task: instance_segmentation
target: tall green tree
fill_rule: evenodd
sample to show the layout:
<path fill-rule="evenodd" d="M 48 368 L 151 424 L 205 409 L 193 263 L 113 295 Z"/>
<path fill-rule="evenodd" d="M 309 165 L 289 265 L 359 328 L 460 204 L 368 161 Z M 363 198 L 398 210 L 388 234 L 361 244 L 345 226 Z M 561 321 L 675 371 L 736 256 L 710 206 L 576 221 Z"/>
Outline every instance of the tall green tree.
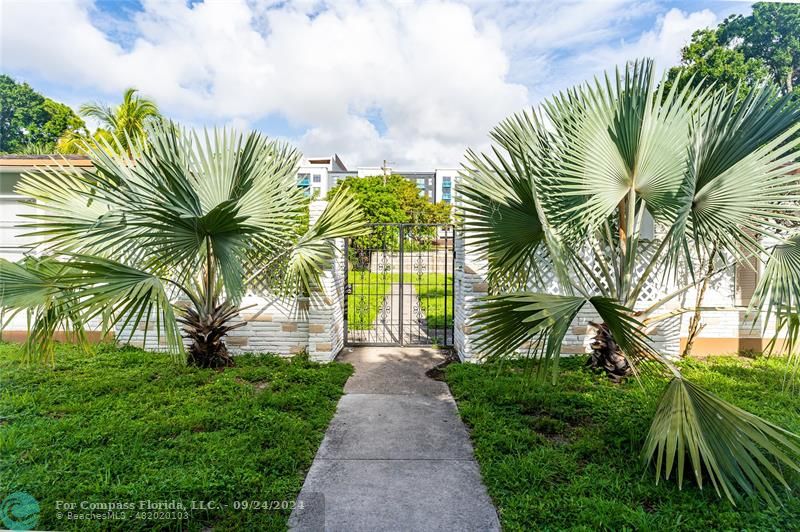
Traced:
<path fill-rule="evenodd" d="M 702 80 L 732 89 L 741 84 L 750 86 L 759 82 L 768 81 L 775 84 L 783 94 L 796 93 L 800 74 L 800 4 L 760 2 L 753 5 L 753 12 L 750 16 L 737 15 L 729 17 L 716 28 L 698 30 L 693 34 L 691 42 L 682 49 L 681 65 L 670 70 L 666 89 L 680 76 L 682 84 L 692 79 L 696 82 Z"/>
<path fill-rule="evenodd" d="M 152 100 L 139 96 L 135 88 L 129 88 L 124 91 L 122 101 L 119 105 L 112 107 L 98 103 L 86 103 L 79 108 L 79 112 L 82 116 L 100 121 L 100 126 L 90 139 L 88 135 L 72 134 L 67 134 L 59 142 L 59 152 L 64 153 L 78 153 L 88 150 L 92 140 L 108 144 L 110 148 L 117 151 L 131 153 L 132 146 L 136 143 L 146 139 L 146 130 L 149 123 L 161 120 L 161 116 L 156 103 Z"/>
<path fill-rule="evenodd" d="M 789 94 L 796 90 L 800 84 L 800 4 L 794 3 L 759 2 L 753 5 L 752 15 L 746 16 L 739 15 L 727 18 L 720 27 L 720 41 L 741 51 L 747 60 L 759 60 L 765 64 L 773 81 L 779 86 L 783 94 Z"/>
<path fill-rule="evenodd" d="M 28 311 L 32 317 L 28 353 L 52 354 L 52 337 L 57 327 L 79 330 L 93 318 L 102 318 L 105 332 L 115 328 L 121 333 L 153 329 L 175 355 L 201 367 L 219 367 L 234 364 L 225 344 L 226 333 L 243 325 L 239 318 L 241 298 L 248 292 L 286 295 L 311 294 L 320 289 L 319 276 L 335 255 L 331 239 L 359 234 L 365 223 L 356 203 L 350 200 L 345 191 L 332 197 L 319 219 L 309 227 L 306 219 L 307 202 L 295 181 L 300 154 L 291 147 L 253 132 L 243 136 L 223 131 L 202 134 L 180 129 L 168 122 L 154 122 L 146 126 L 146 138 L 131 138 L 130 153 L 111 152 L 96 142 L 89 146 L 93 169 L 81 170 L 66 166 L 38 170 L 23 176 L 17 190 L 36 200 L 38 213 L 20 226 L 39 238 L 35 256 L 16 264 L 0 259 L 0 306 L 7 312 Z"/>
<path fill-rule="evenodd" d="M 721 43 L 720 35 L 718 29 L 702 29 L 693 33 L 691 42 L 681 50 L 681 65 L 670 69 L 666 85 L 667 91 L 677 79 L 680 86 L 692 80 L 696 82 L 701 80 L 723 86 L 732 90 L 739 84 L 750 86 L 763 81 L 769 79 L 769 71 L 764 62 L 757 58 L 747 58 L 741 49 L 727 46 Z"/>
<path fill-rule="evenodd" d="M 349 190 L 365 214 L 366 219 L 372 224 L 395 223 L 434 224 L 449 223 L 451 214 L 450 205 L 443 202 L 434 204 L 424 197 L 415 183 L 401 175 L 392 175 L 386 176 L 347 177 L 330 190 L 329 195 L 334 195 L 343 189 Z M 395 228 L 377 228 L 369 234 L 363 235 L 354 240 L 353 245 L 360 250 L 386 248 L 391 249 L 397 246 L 397 232 Z M 415 231 L 419 235 L 424 236 L 426 231 Z M 430 234 L 435 235 L 435 229 L 431 229 Z"/>
<path fill-rule="evenodd" d="M 26 83 L 18 83 L 6 75 L 0 75 L 0 152 L 8 153 L 37 152 L 53 153 L 56 141 L 66 133 L 85 134 L 85 123 L 67 106 L 45 97 L 35 91 Z"/>
<path fill-rule="evenodd" d="M 533 110 L 510 117 L 491 132 L 494 148 L 488 155 L 469 152 L 458 194 L 463 200 L 464 229 L 486 261 L 493 295 L 484 298 L 477 320 L 479 351 L 493 357 L 515 356 L 523 346 L 540 361 L 541 375 L 557 373 L 562 342 L 582 307 L 592 308 L 599 316 L 590 364 L 617 380 L 633 375 L 661 397 L 641 455 L 646 463 L 655 465 L 657 477 L 676 475 L 679 485 L 691 474 L 700 486 L 709 480 L 717 492 L 734 500 L 740 494 L 756 493 L 772 501 L 777 495 L 774 484 L 790 487 L 777 465 L 799 472 L 800 438 L 710 394 L 685 378 L 679 367 L 652 346 L 646 334 L 667 320 L 695 310 L 677 303 L 682 295 L 707 279 L 746 261 L 764 261 L 764 273 L 754 296 L 750 316 L 779 324 L 776 337 L 786 335 L 792 348 L 800 336 L 800 236 L 777 222 L 800 219 L 798 171 L 800 167 L 800 100 L 778 95 L 774 87 L 759 85 L 742 95 L 722 88 L 656 87 L 651 61 L 643 61 L 609 77 L 568 90 Z M 697 269 L 694 257 L 714 251 L 724 260 L 719 269 Z M 655 240 L 643 232 L 644 217 L 650 217 L 659 229 Z M 778 242 L 765 248 L 763 241 Z"/>
<path fill-rule="evenodd" d="M 449 221 L 449 207 L 445 204 L 441 205 L 433 204 L 420 194 L 420 190 L 415 183 L 401 175 L 392 175 L 386 176 L 349 177 L 341 181 L 331 190 L 330 194 L 335 194 L 339 189 L 346 188 L 350 190 L 362 208 L 368 220 L 374 223 L 444 223 Z"/>

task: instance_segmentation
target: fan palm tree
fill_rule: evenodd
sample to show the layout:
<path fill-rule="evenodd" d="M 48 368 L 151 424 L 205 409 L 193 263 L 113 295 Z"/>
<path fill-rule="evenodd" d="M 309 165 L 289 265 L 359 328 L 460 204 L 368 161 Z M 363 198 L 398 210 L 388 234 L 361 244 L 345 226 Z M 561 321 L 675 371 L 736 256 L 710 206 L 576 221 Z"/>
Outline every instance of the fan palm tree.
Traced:
<path fill-rule="evenodd" d="M 695 286 L 740 262 L 763 261 L 767 263 L 750 310 L 753 318 L 776 319 L 780 334 L 788 333 L 791 348 L 800 328 L 800 234 L 789 234 L 786 221 L 798 221 L 800 104 L 765 87 L 755 87 L 744 96 L 712 88 L 663 89 L 665 84 L 655 85 L 651 60 L 629 64 L 623 72 L 570 90 L 545 102 L 540 108 L 512 116 L 491 131 L 494 146 L 490 154 L 468 152 L 459 189 L 466 232 L 486 262 L 492 294 L 480 304 L 478 349 L 492 357 L 517 356 L 521 348 L 540 360 L 540 371 L 555 376 L 563 338 L 582 307 L 591 306 L 600 318 L 589 363 L 618 380 L 632 374 L 648 389 L 664 389 L 641 455 L 647 463 L 655 462 L 656 476 L 675 474 L 682 485 L 685 467 L 690 467 L 699 486 L 708 477 L 716 490 L 733 500 L 740 494 L 756 492 L 774 501 L 773 480 L 787 485 L 776 463 L 798 471 L 799 437 L 717 398 L 686 379 L 672 360 L 655 350 L 647 334 L 666 320 L 696 309 L 682 306 L 678 301 Z M 695 268 L 698 256 L 727 258 L 721 268 Z M 644 218 L 651 217 L 661 234 L 649 240 L 642 230 Z M 654 301 L 644 293 L 653 288 L 664 297 Z"/>
<path fill-rule="evenodd" d="M 161 120 L 161 116 L 157 106 L 154 101 L 137 95 L 137 89 L 129 88 L 124 91 L 121 104 L 111 107 L 97 103 L 87 103 L 80 106 L 79 111 L 80 116 L 93 118 L 99 121 L 100 126 L 93 135 L 69 132 L 58 141 L 57 148 L 61 154 L 87 153 L 93 141 L 107 142 L 111 148 L 131 154 L 131 144 L 146 139 L 146 127 L 149 122 Z"/>
<path fill-rule="evenodd" d="M 35 262 L 12 263 L 0 260 L 0 304 L 9 311 L 28 309 L 35 318 L 30 347 L 44 353 L 52 350 L 52 333 L 67 320 L 74 324 L 102 318 L 106 332 L 115 328 L 130 337 L 136 329 L 155 327 L 157 334 L 175 354 L 200 367 L 219 367 L 233 364 L 223 339 L 228 332 L 245 324 L 238 320 L 241 299 L 248 290 L 290 296 L 300 293 L 313 295 L 320 289 L 319 276 L 336 252 L 330 239 L 357 234 L 366 227 L 359 209 L 344 193 L 334 196 L 318 220 L 305 230 L 307 203 L 295 179 L 300 154 L 289 146 L 252 132 L 244 136 L 216 130 L 211 135 L 182 130 L 170 123 L 148 124 L 148 140 L 131 138 L 133 160 L 93 143 L 89 155 L 95 168 L 88 172 L 71 167 L 68 160 L 59 169 L 44 168 L 22 176 L 18 192 L 35 200 L 40 211 L 22 226 L 40 240 L 35 254 L 48 260 L 46 269 Z M 186 354 L 181 331 L 189 346 Z"/>

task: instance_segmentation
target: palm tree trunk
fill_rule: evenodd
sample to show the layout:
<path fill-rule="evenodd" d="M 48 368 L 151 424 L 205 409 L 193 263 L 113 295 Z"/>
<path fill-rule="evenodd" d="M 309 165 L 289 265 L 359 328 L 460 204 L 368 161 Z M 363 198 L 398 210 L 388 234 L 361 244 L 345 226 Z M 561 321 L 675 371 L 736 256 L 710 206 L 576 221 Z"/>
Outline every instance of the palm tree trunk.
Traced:
<path fill-rule="evenodd" d="M 699 334 L 705 326 L 700 322 L 701 314 L 700 308 L 711 276 L 714 270 L 714 260 L 717 250 L 715 245 L 709 255 L 706 275 L 697 293 L 695 304 L 695 310 L 688 324 L 687 341 L 683 351 L 680 357 L 687 357 L 691 355 L 693 344 Z"/>
<path fill-rule="evenodd" d="M 234 365 L 234 359 L 230 354 L 224 341 L 225 336 L 232 330 L 245 326 L 247 322 L 230 323 L 234 318 L 238 317 L 239 309 L 226 302 L 216 306 L 209 312 L 199 312 L 195 309 L 188 309 L 183 317 L 177 320 L 183 325 L 184 338 L 191 341 L 188 350 L 187 362 L 191 365 L 204 368 L 214 368 L 229 367 Z"/>
<path fill-rule="evenodd" d="M 217 338 L 212 335 L 204 337 L 195 337 L 190 335 L 193 341 L 189 348 L 188 353 L 187 362 L 191 365 L 203 368 L 217 368 L 234 366 L 234 359 L 229 353 L 225 344 L 222 338 Z"/>
<path fill-rule="evenodd" d="M 632 368 L 614 339 L 612 334 L 608 327 L 605 323 L 599 323 L 589 322 L 595 328 L 596 333 L 591 344 L 592 352 L 588 361 L 587 365 L 593 369 L 605 371 L 609 379 L 617 383 L 621 382 L 624 378 L 632 374 Z"/>

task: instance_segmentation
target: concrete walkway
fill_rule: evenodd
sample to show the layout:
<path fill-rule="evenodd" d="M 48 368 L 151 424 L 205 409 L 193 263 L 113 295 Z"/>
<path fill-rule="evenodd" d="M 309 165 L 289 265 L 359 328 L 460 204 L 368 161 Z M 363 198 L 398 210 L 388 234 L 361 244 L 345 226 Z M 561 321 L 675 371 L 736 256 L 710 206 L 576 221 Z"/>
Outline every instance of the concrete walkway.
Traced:
<path fill-rule="evenodd" d="M 383 347 L 370 347 L 347 350 L 338 360 L 353 364 L 357 370 L 345 385 L 345 392 L 305 481 L 289 524 L 291 530 L 360 531 L 476 531 L 499 530 L 497 515 L 481 479 L 467 431 L 459 417 L 455 403 L 446 384 L 425 377 L 425 371 L 444 359 L 435 350 Z"/>

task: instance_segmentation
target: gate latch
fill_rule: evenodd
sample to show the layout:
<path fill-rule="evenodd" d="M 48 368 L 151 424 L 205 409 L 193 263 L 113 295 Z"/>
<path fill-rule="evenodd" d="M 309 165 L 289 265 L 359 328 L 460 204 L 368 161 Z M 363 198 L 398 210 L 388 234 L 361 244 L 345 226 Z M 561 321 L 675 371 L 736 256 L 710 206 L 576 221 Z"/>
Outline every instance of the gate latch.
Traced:
<path fill-rule="evenodd" d="M 348 295 L 352 295 L 353 291 L 353 285 L 350 283 L 348 283 L 345 287 L 345 294 Z"/>

